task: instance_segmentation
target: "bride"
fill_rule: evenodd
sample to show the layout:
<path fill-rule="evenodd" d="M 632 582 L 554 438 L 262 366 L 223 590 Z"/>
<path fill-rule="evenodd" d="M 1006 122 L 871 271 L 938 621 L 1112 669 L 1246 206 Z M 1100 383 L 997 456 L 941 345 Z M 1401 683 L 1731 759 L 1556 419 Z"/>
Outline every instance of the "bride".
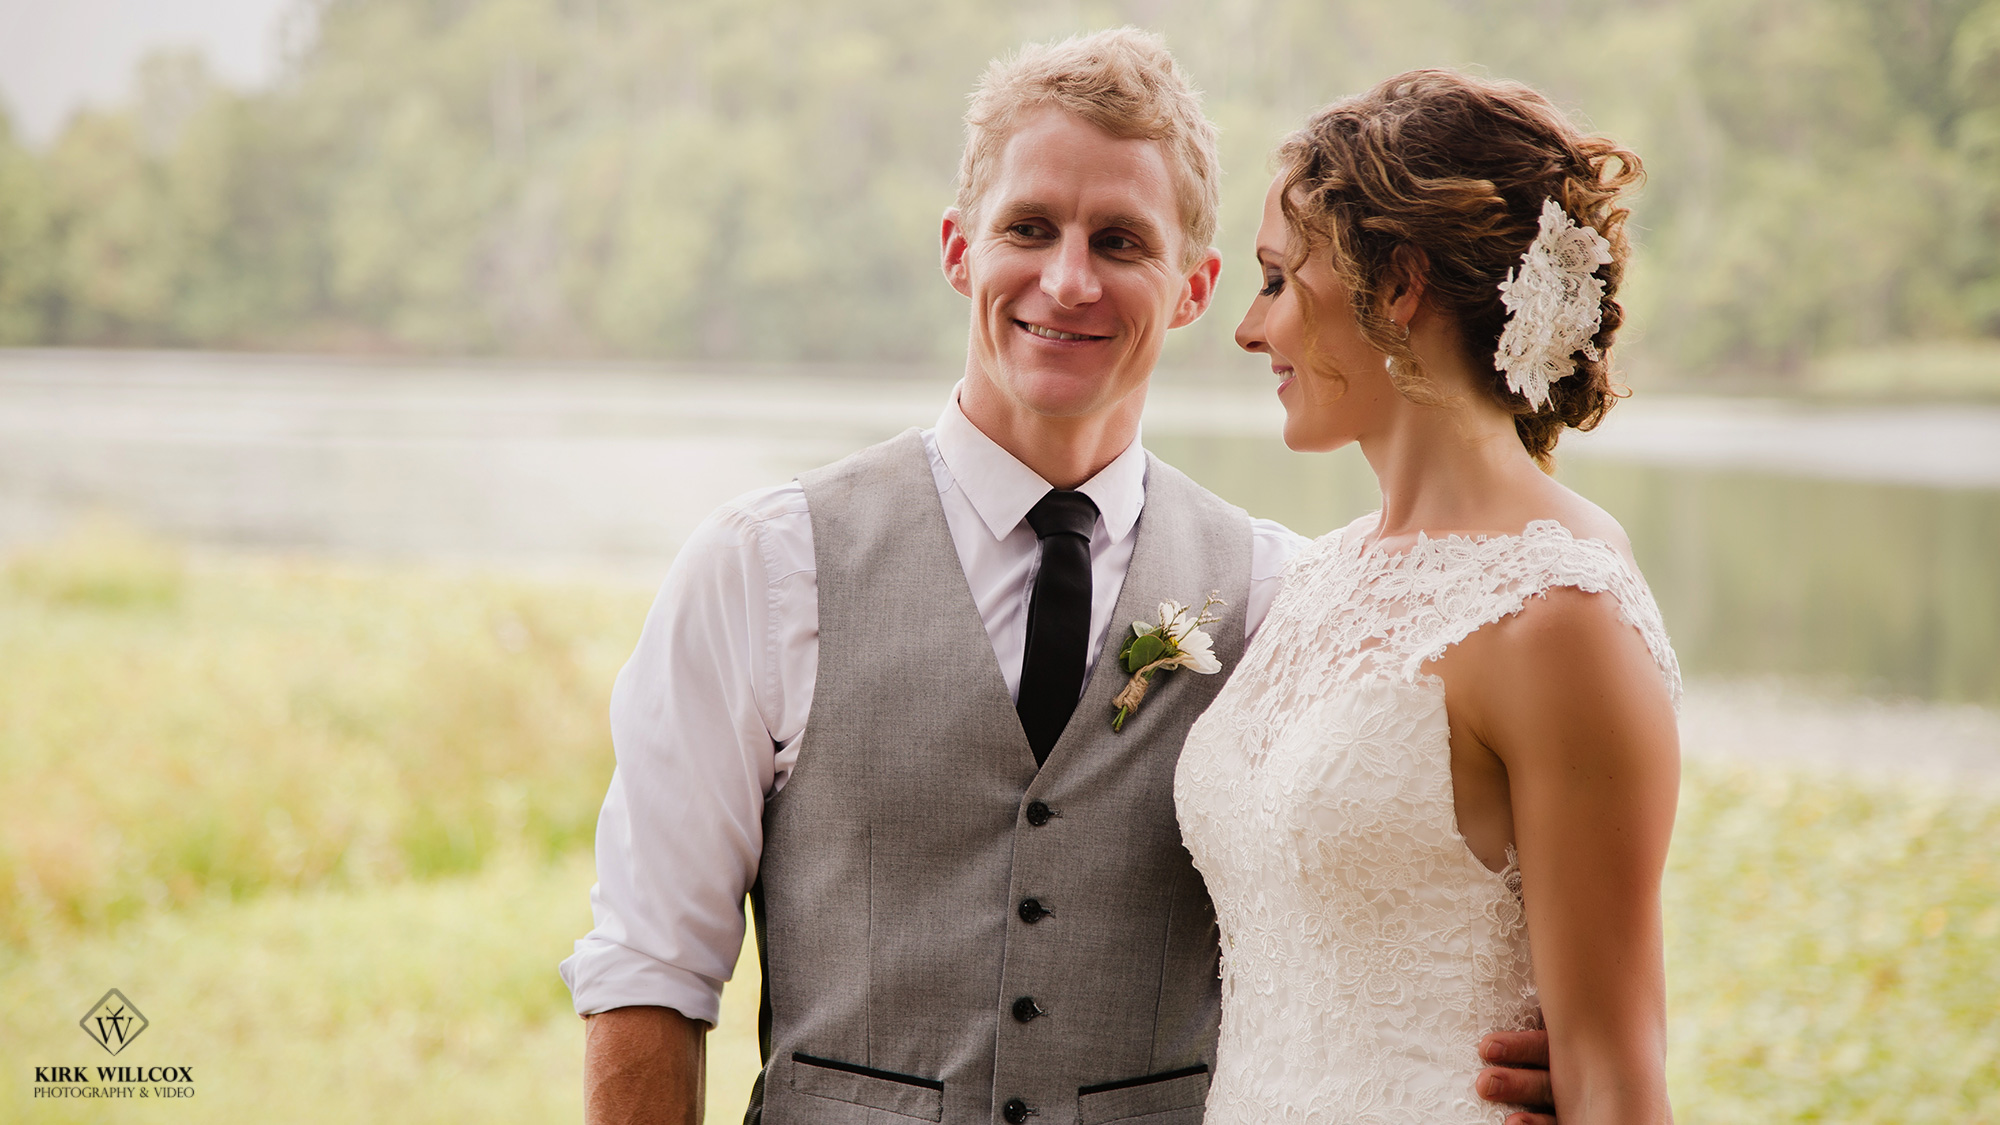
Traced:
<path fill-rule="evenodd" d="M 1239 345 L 1272 361 L 1291 449 L 1322 452 L 1357 442 L 1380 482 L 1383 507 L 1307 547 L 1229 684 L 1190 734 L 1176 774 L 1176 803 L 1185 839 L 1215 902 L 1223 944 L 1223 1023 L 1208 1123 L 1443 1123 L 1500 1121 L 1506 1110 L 1480 1104 L 1475 1041 L 1485 1033 L 1547 1025 L 1553 1088 L 1564 1125 L 1667 1122 L 1660 884 L 1677 799 L 1679 671 L 1654 603 L 1615 520 L 1547 475 L 1561 430 L 1594 426 L 1613 401 L 1608 352 L 1623 313 L 1615 298 L 1628 253 L 1620 195 L 1642 175 L 1631 152 L 1578 131 L 1534 90 L 1445 71 L 1414 71 L 1320 111 L 1282 146 L 1256 249 L 1266 283 L 1236 333 Z"/>

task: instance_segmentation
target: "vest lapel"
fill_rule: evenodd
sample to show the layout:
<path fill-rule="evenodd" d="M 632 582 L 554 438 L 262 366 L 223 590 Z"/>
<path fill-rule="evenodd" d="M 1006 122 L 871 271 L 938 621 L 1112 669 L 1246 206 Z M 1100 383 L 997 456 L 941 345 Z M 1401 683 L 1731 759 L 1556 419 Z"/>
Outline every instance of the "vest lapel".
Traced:
<path fill-rule="evenodd" d="M 922 550 L 935 556 L 931 561 L 935 572 L 948 572 L 956 577 L 947 588 L 935 591 L 938 619 L 921 616 L 910 627 L 928 629 L 949 628 L 955 635 L 954 644 L 979 653 L 977 673 L 958 686 L 968 693 L 987 696 L 980 706 L 1004 711 L 1009 721 L 994 724 L 1005 729 L 1009 752 L 1029 778 L 1039 769 L 1012 700 L 956 550 L 928 458 L 918 431 L 913 429 L 896 439 L 900 447 L 897 458 L 899 475 L 906 476 L 905 488 L 924 496 L 927 532 Z"/>

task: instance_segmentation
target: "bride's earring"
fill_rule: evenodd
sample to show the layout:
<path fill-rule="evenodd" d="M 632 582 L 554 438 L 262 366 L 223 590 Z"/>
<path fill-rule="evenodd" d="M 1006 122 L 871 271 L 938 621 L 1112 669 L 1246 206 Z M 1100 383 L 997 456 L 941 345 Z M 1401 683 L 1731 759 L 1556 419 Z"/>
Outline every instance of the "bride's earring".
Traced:
<path fill-rule="evenodd" d="M 1384 353 L 1384 367 L 1394 376 L 1398 375 L 1401 369 L 1410 366 L 1405 362 L 1401 361 L 1396 357 Z M 1410 333 L 1408 325 L 1396 322 L 1391 317 L 1391 324 L 1398 329 L 1401 342 L 1407 349 L 1410 341 Z"/>
<path fill-rule="evenodd" d="M 1411 353 L 1400 356 L 1385 356 L 1386 367 L 1393 384 L 1405 393 L 1419 399 L 1425 392 L 1425 377 L 1420 363 Z M 1398 329 L 1405 353 L 1409 352 L 1410 332 L 1408 325 L 1391 321 Z"/>

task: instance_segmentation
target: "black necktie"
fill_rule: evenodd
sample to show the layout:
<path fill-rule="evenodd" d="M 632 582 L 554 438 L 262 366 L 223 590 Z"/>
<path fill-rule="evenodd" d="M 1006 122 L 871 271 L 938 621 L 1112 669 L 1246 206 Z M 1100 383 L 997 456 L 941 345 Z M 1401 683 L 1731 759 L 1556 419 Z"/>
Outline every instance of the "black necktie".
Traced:
<path fill-rule="evenodd" d="M 1030 510 L 1026 518 L 1041 542 L 1041 564 L 1031 595 L 1017 710 L 1038 766 L 1045 761 L 1075 709 L 1084 682 L 1092 605 L 1090 538 L 1099 512 L 1093 502 L 1080 492 L 1052 490 Z"/>

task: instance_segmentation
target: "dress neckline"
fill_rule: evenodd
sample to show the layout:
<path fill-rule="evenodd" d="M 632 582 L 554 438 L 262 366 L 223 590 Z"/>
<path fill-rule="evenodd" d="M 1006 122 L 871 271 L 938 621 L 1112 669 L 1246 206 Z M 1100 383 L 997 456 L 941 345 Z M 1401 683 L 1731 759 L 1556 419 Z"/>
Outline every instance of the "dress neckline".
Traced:
<path fill-rule="evenodd" d="M 1450 549 L 1471 549 L 1525 542 L 1544 537 L 1551 537 L 1577 544 L 1596 546 L 1610 552 L 1624 562 L 1623 558 L 1610 544 L 1599 538 L 1579 538 L 1556 519 L 1530 520 L 1519 533 L 1455 533 L 1434 537 L 1419 528 L 1414 543 L 1406 549 L 1392 551 L 1381 548 L 1379 537 L 1373 545 L 1367 542 L 1365 533 L 1357 536 L 1345 553 L 1351 561 L 1367 564 L 1378 563 L 1392 566 Z M 1375 521 L 1374 530 L 1379 531 L 1383 514 L 1378 510 L 1373 514 Z"/>

